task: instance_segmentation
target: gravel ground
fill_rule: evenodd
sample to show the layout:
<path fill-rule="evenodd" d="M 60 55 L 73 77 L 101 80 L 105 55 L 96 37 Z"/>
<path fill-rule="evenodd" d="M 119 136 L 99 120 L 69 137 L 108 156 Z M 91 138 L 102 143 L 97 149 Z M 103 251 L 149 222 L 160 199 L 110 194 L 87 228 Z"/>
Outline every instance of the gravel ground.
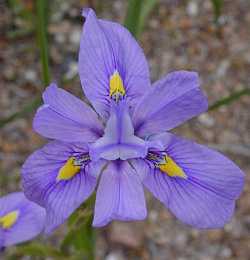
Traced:
<path fill-rule="evenodd" d="M 132 259 L 158 260 L 173 259 L 211 260 L 230 259 L 245 260 L 250 259 L 250 144 L 250 96 L 241 99 L 227 107 L 211 112 L 206 113 L 190 121 L 173 132 L 219 149 L 234 161 L 246 172 L 246 184 L 243 194 L 238 202 L 234 218 L 224 229 L 207 231 L 201 231 L 190 228 L 179 222 L 157 201 L 147 194 L 148 206 L 148 218 L 145 222 L 131 223 L 123 223 L 115 222 L 103 229 L 98 230 L 97 251 L 97 259 L 115 260 Z M 161 0 L 150 16 L 140 40 L 149 62 L 153 82 L 168 72 L 179 69 L 197 70 L 200 74 L 202 86 L 208 97 L 210 104 L 233 91 L 250 86 L 250 0 L 225 0 L 223 14 L 220 18 L 218 27 L 213 22 L 213 11 L 210 1 L 195 0 L 185 1 Z M 28 32 L 22 31 L 31 25 L 0 1 L 1 12 L 0 23 L 0 56 L 0 118 L 8 116 L 40 94 L 42 84 L 40 71 L 39 56 L 36 48 L 34 36 Z M 54 0 L 51 4 L 51 17 L 49 27 L 50 42 L 51 72 L 53 81 L 59 82 L 61 86 L 77 95 L 82 96 L 77 71 L 77 59 L 82 20 L 80 16 L 80 9 L 87 1 L 64 1 Z M 0 195 L 19 189 L 20 168 L 27 155 L 46 142 L 32 131 L 31 116 L 19 119 L 0 129 Z M 125 14 L 126 1 L 89 1 L 95 6 L 100 17 L 122 22 Z M 26 5 L 32 9 L 32 1 L 25 0 Z"/>

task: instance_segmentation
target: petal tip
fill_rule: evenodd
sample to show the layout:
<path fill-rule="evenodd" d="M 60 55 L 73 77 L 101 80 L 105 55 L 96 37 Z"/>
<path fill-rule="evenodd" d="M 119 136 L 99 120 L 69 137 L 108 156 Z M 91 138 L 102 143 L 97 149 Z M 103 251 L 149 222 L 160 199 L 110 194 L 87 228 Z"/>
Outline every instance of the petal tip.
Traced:
<path fill-rule="evenodd" d="M 92 14 L 95 13 L 93 9 L 91 8 L 83 8 L 82 11 L 82 16 L 86 19 L 89 14 L 92 13 Z"/>
<path fill-rule="evenodd" d="M 53 82 L 47 86 L 43 93 L 43 95 L 51 91 L 57 90 L 58 88 L 58 84 L 57 86 L 56 82 Z"/>

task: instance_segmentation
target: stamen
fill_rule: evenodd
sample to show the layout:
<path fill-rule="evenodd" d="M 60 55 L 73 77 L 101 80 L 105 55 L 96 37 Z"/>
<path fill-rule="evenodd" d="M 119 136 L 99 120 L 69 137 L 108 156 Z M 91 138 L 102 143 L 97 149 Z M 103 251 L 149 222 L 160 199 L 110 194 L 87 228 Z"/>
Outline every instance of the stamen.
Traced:
<path fill-rule="evenodd" d="M 2 217 L 0 217 L 0 227 L 1 225 L 3 229 L 8 229 L 12 227 L 16 222 L 18 218 L 19 214 L 19 211 L 17 210 L 13 211 L 12 211 Z"/>
<path fill-rule="evenodd" d="M 75 158 L 74 163 L 75 166 L 81 166 L 90 160 L 90 158 L 89 154 L 87 154 L 85 155 L 80 158 Z"/>
<path fill-rule="evenodd" d="M 178 166 L 174 160 L 164 152 L 158 153 L 160 152 L 149 152 L 147 156 L 147 159 L 153 162 L 156 168 L 158 168 L 164 173 L 171 177 L 178 177 L 182 178 L 187 179 L 187 176 L 180 166 Z"/>
<path fill-rule="evenodd" d="M 126 92 L 123 83 L 122 78 L 121 78 L 119 73 L 116 69 L 115 71 L 111 77 L 110 78 L 110 84 L 109 82 L 110 88 L 110 97 L 117 102 L 122 99 L 125 96 Z"/>
<path fill-rule="evenodd" d="M 60 169 L 56 179 L 58 181 L 65 180 L 69 180 L 74 177 L 74 176 L 80 172 L 82 166 L 86 164 L 90 159 L 88 154 L 85 155 L 79 158 L 71 157 L 67 160 L 67 161 Z"/>

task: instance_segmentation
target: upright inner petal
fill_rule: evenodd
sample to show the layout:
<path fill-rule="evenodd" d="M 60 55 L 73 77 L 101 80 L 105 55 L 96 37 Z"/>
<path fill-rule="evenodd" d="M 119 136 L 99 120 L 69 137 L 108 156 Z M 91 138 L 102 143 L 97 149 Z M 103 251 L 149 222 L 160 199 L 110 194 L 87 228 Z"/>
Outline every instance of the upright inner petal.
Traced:
<path fill-rule="evenodd" d="M 120 100 L 118 104 L 114 101 L 111 101 L 111 106 L 110 117 L 107 123 L 105 130 L 104 136 L 98 139 L 94 144 L 90 146 L 89 155 L 90 153 L 91 160 L 95 161 L 101 158 L 108 160 L 114 160 L 118 159 L 125 160 L 133 158 L 144 158 L 147 154 L 147 146 L 144 140 L 135 136 L 134 134 L 134 130 L 129 113 L 127 105 L 125 100 Z"/>
<path fill-rule="evenodd" d="M 15 211 L 12 211 L 1 217 L 0 218 L 0 227 L 1 225 L 3 229 L 8 229 L 12 227 L 16 222 L 18 218 L 19 214 L 19 211 L 17 210 L 13 210 Z"/>

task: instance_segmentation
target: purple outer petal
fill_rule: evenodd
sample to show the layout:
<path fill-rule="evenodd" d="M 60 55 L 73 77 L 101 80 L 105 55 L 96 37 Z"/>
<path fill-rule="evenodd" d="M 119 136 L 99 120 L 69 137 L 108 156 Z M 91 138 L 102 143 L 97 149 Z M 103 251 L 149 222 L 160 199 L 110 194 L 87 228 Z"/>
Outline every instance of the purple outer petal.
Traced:
<path fill-rule="evenodd" d="M 133 123 L 136 135 L 145 137 L 143 136 L 164 132 L 175 127 L 207 110 L 207 100 L 200 89 L 199 84 L 198 74 L 194 72 L 182 71 L 177 71 L 169 74 L 165 77 L 155 83 L 149 92 L 144 95 L 136 107 L 132 116 Z"/>
<path fill-rule="evenodd" d="M 81 204 L 85 200 L 91 195 L 96 185 L 96 178 L 91 174 L 92 168 L 91 163 L 89 164 L 71 179 L 69 180 L 56 181 L 59 170 L 65 163 L 69 157 L 78 155 L 87 151 L 83 144 L 75 145 L 58 142 L 54 141 L 46 145 L 41 149 L 33 153 L 25 162 L 22 169 L 22 182 L 25 194 L 29 199 L 46 208 L 47 216 L 45 229 L 46 233 L 50 233 L 54 229 L 65 221 Z"/>
<path fill-rule="evenodd" d="M 41 207 L 34 203 L 26 199 L 26 198 L 22 192 L 16 192 L 0 198 L 0 217 L 5 215 L 12 211 L 19 210 L 19 215 L 15 224 L 11 228 L 7 229 L 2 229 L 0 226 L 0 248 L 5 247 L 24 242 L 33 238 L 43 231 L 45 219 L 45 210 Z"/>
<path fill-rule="evenodd" d="M 100 124 L 96 113 L 82 101 L 64 90 L 57 87 L 56 84 L 52 84 L 48 87 L 47 87 L 43 94 L 44 105 L 38 109 L 33 122 L 33 127 L 35 131 L 44 136 L 48 138 L 54 139 L 67 142 L 81 142 L 94 141 L 103 134 L 101 122 Z"/>
<path fill-rule="evenodd" d="M 113 73 L 117 70 L 122 78 L 126 93 L 126 97 L 131 107 L 133 107 L 141 96 L 143 94 L 150 88 L 150 77 L 147 62 L 142 50 L 137 43 L 128 30 L 119 24 L 98 19 L 92 9 L 84 9 L 84 15 L 86 19 L 83 28 L 82 37 L 80 45 L 79 62 L 79 73 L 83 89 L 86 96 L 90 101 L 100 115 L 105 118 L 108 118 L 109 112 L 109 104 L 110 100 L 109 95 L 109 80 Z"/>
<path fill-rule="evenodd" d="M 144 181 L 145 186 L 181 221 L 197 228 L 217 228 L 222 227 L 231 220 L 235 205 L 235 201 L 239 196 L 242 191 L 244 183 L 244 174 L 234 163 L 221 154 L 206 147 L 175 136 L 171 134 L 162 134 L 159 137 L 165 147 L 167 153 L 183 170 L 187 176 L 187 179 L 175 177 L 170 177 L 157 169 L 150 171 Z"/>
<path fill-rule="evenodd" d="M 122 101 L 118 104 L 112 102 L 111 107 L 110 117 L 107 122 L 104 136 L 96 141 L 95 143 L 90 146 L 90 155 L 92 160 L 96 161 L 102 158 L 108 160 L 113 160 L 120 159 L 125 160 L 133 158 L 144 158 L 147 154 L 147 144 L 143 139 L 139 138 L 134 135 L 134 130 L 129 113 L 127 106 L 125 102 Z"/>
<path fill-rule="evenodd" d="M 108 166 L 104 171 L 101 176 L 100 182 L 97 191 L 93 225 L 97 227 L 106 225 L 113 220 L 120 220 L 124 221 L 141 220 L 145 219 L 147 213 L 142 182 L 142 173 L 138 171 L 141 168 L 139 163 L 137 169 L 137 165 L 133 159 L 135 167 L 132 168 L 130 164 L 126 161 L 119 161 L 111 162 Z"/>
<path fill-rule="evenodd" d="M 0 253 L 1 251 L 1 250 L 4 246 L 4 233 L 3 229 L 0 228 Z"/>

